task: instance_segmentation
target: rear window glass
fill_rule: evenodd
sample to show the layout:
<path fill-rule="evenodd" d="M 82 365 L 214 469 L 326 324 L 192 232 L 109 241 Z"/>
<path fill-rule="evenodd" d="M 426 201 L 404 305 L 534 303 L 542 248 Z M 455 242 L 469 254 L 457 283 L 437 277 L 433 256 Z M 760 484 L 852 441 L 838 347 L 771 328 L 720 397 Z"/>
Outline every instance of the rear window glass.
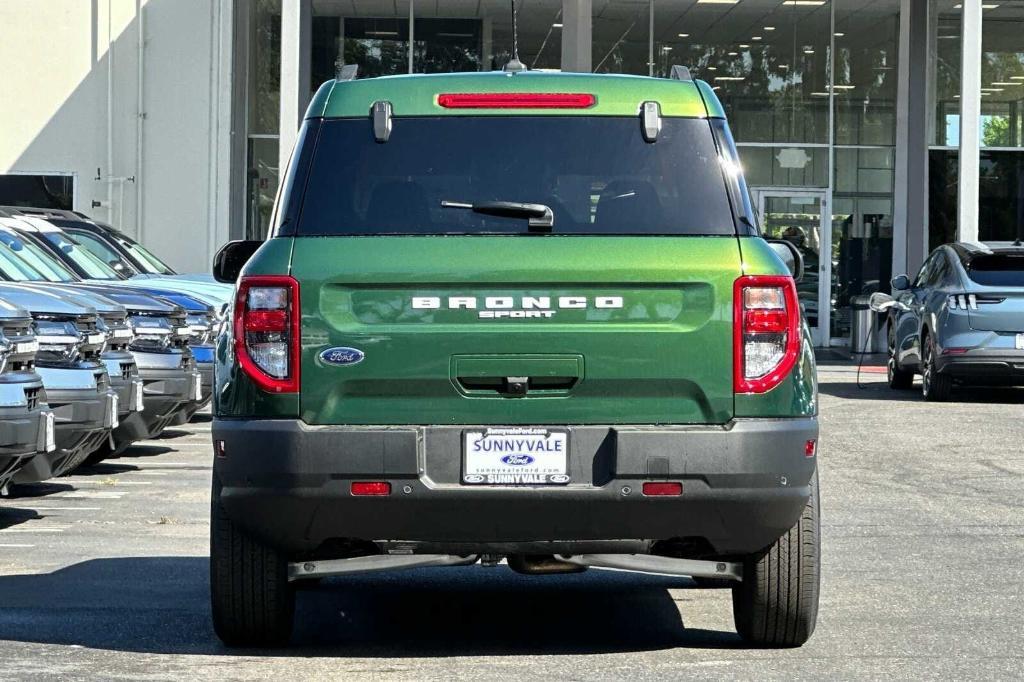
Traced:
<path fill-rule="evenodd" d="M 395 118 L 389 142 L 375 142 L 370 118 L 324 120 L 315 148 L 296 232 L 301 235 L 454 234 L 512 234 L 528 232 L 527 218 L 484 215 L 471 210 L 441 206 L 443 201 L 470 204 L 499 201 L 543 204 L 554 213 L 553 234 L 661 235 L 736 234 L 725 178 L 707 119 L 666 118 L 656 143 L 644 143 L 639 117 L 487 117 Z"/>
<path fill-rule="evenodd" d="M 972 258 L 967 269 L 967 273 L 971 280 L 978 284 L 988 286 L 1001 286 L 1024 287 L 1024 254 L 1016 255 L 998 255 L 976 257 Z"/>

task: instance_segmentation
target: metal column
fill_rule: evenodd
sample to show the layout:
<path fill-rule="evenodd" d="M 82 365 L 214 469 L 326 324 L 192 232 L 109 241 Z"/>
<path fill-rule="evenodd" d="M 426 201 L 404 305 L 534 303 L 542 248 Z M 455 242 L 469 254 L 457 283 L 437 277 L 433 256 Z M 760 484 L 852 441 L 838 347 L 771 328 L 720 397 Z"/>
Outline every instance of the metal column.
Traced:
<path fill-rule="evenodd" d="M 283 178 L 297 135 L 298 130 L 310 98 L 311 80 L 310 64 L 311 54 L 312 0 L 289 0 L 282 3 L 281 24 L 281 50 L 279 144 L 279 182 Z"/>
<path fill-rule="evenodd" d="M 961 32 L 962 44 L 960 106 L 961 110 L 960 129 L 957 239 L 964 241 L 976 241 L 978 236 L 980 153 L 981 62 L 982 52 L 982 0 L 963 0 Z"/>
<path fill-rule="evenodd" d="M 929 104 L 929 52 L 933 34 L 930 27 L 929 0 L 902 0 L 900 10 L 900 32 L 895 163 L 893 258 L 892 271 L 894 275 L 915 272 L 923 262 L 928 251 L 929 197 L 928 158 L 930 119 L 933 109 Z"/>
<path fill-rule="evenodd" d="M 590 73 L 592 68 L 592 0 L 563 0 L 562 7 L 562 24 L 561 71 L 576 72 Z"/>

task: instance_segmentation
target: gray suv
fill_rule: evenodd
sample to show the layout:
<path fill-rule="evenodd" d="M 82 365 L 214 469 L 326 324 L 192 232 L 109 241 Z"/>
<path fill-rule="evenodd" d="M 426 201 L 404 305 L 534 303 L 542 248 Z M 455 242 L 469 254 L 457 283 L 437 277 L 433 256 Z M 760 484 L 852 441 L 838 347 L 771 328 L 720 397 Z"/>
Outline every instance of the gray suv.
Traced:
<path fill-rule="evenodd" d="M 1024 384 L 1024 244 L 1017 242 L 961 242 L 941 246 L 931 253 L 912 282 L 905 274 L 892 279 L 893 297 L 875 293 L 871 307 L 888 313 L 888 377 L 893 389 L 911 389 L 915 373 L 921 375 L 923 397 L 930 401 L 949 400 L 953 387 L 960 384 L 1012 386 Z"/>
<path fill-rule="evenodd" d="M 23 465 L 38 453 L 55 450 L 54 431 L 54 415 L 48 408 L 42 379 L 34 367 L 38 344 L 33 333 L 32 318 L 25 309 L 0 301 L 0 489 L 4 488 Z"/>

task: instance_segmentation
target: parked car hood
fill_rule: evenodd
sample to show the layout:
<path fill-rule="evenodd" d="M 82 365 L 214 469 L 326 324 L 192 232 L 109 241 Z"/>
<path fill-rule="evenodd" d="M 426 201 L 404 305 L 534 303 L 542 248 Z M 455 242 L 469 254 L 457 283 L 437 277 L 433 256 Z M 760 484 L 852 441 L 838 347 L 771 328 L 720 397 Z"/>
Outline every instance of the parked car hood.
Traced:
<path fill-rule="evenodd" d="M 33 284 L 5 283 L 0 283 L 0 299 L 25 309 L 33 313 L 78 316 L 98 313 L 94 306 L 83 304 L 80 300 L 67 296 L 65 291 L 59 287 L 52 287 L 45 284 Z"/>

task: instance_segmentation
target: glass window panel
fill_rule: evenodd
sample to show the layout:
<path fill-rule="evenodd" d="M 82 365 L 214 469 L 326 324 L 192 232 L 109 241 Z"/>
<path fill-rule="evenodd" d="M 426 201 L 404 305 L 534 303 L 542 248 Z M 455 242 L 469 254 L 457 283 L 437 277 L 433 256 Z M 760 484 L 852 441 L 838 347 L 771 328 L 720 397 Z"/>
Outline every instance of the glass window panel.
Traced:
<path fill-rule="evenodd" d="M 508 2 L 493 0 L 469 3 L 456 0 L 413 2 L 413 71 L 417 73 L 459 72 L 501 69 L 512 56 L 511 12 Z M 409 2 L 340 3 L 329 0 L 315 0 L 314 7 L 312 70 L 315 83 L 333 77 L 341 50 L 343 63 L 358 63 L 361 77 L 407 73 L 409 69 Z M 561 61 L 561 0 L 541 0 L 519 8 L 518 34 L 520 59 L 531 69 L 558 69 Z"/>
<path fill-rule="evenodd" d="M 249 140 L 248 155 L 247 202 L 246 239 L 262 239 L 266 237 L 274 201 L 277 191 L 279 179 L 278 172 L 278 150 L 279 146 L 277 138 L 255 138 Z"/>
<path fill-rule="evenodd" d="M 987 3 L 983 13 L 981 107 L 981 144 L 986 147 L 1024 147 L 1024 41 L 1021 37 L 1024 26 L 1024 2 Z M 934 112 L 935 132 L 933 142 L 938 145 L 955 146 L 959 144 L 959 104 L 961 81 L 960 9 L 951 0 L 931 0 L 931 11 L 938 14 L 934 36 L 936 58 L 933 65 L 935 99 Z"/>
<path fill-rule="evenodd" d="M 733 4 L 695 4 L 689 0 L 660 0 L 655 4 L 654 75 L 668 76 L 672 64 L 688 65 L 694 75 L 711 83 L 726 107 L 737 142 L 829 142 L 829 63 L 831 11 L 828 1 L 818 6 L 748 2 Z M 621 55 L 623 72 L 646 74 L 647 8 L 633 3 L 607 2 L 603 15 L 618 7 L 605 26 L 599 26 L 595 3 L 595 64 L 598 57 L 597 43 L 599 28 L 605 45 L 632 25 L 627 42 L 612 54 Z"/>
<path fill-rule="evenodd" d="M 518 46 L 520 59 L 529 69 L 559 69 L 561 65 L 562 23 L 562 0 L 533 0 L 518 3 Z M 500 70 L 512 56 L 512 29 L 509 3 L 505 0 L 483 0 L 478 3 L 456 3 L 460 5 L 470 5 L 473 12 L 479 5 L 483 36 L 483 57 L 486 70 Z M 439 13 L 443 16 L 464 16 L 447 7 L 444 0 L 437 3 Z"/>
<path fill-rule="evenodd" d="M 1024 151 L 987 151 L 982 151 L 979 193 L 979 240 L 1011 240 L 1024 235 Z M 959 164 L 957 150 L 930 150 L 929 157 L 929 242 L 932 248 L 956 240 L 958 183 Z"/>
<path fill-rule="evenodd" d="M 835 80 L 836 144 L 868 144 L 891 145 L 895 143 L 895 105 L 897 94 L 897 74 L 899 31 L 899 0 L 878 0 L 867 4 L 859 0 L 836 0 L 835 46 L 836 50 Z"/>
<path fill-rule="evenodd" d="M 740 144 L 738 149 L 748 184 L 752 186 L 765 186 L 784 187 L 789 186 L 824 187 L 828 186 L 828 149 L 821 147 L 753 147 Z"/>
<path fill-rule="evenodd" d="M 250 77 L 249 134 L 278 134 L 279 130 L 281 0 L 258 0 L 253 4 L 250 45 Z"/>
<path fill-rule="evenodd" d="M 651 3 L 625 0 L 608 0 L 594 3 L 592 9 L 592 59 L 593 71 L 597 73 L 620 73 L 642 75 L 649 75 L 650 19 Z M 659 3 L 667 7 L 680 3 L 666 2 Z M 659 6 L 655 11 L 660 15 L 663 8 Z"/>

